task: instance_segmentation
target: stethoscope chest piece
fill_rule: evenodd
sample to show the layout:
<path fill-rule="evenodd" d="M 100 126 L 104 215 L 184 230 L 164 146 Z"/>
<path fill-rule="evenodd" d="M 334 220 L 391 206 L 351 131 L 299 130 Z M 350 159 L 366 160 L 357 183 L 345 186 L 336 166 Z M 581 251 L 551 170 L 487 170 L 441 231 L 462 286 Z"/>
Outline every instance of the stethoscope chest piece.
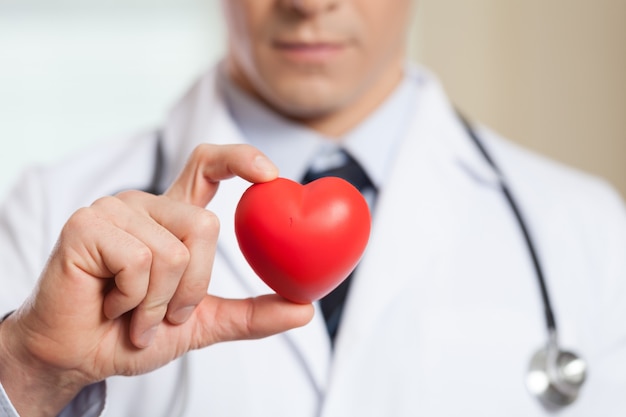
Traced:
<path fill-rule="evenodd" d="M 527 388 L 534 395 L 549 409 L 558 409 L 568 405 L 575 401 L 586 378 L 587 372 L 587 365 L 585 361 L 573 352 L 561 350 L 555 342 L 549 342 L 547 346 L 536 352 L 531 360 L 526 381 Z"/>

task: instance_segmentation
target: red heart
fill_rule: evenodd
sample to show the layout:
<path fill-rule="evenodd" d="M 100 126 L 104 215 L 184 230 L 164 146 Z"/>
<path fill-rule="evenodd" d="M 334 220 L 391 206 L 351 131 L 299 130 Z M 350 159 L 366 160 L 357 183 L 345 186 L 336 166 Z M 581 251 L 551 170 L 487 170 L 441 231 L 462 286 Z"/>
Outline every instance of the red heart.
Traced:
<path fill-rule="evenodd" d="M 338 286 L 356 266 L 361 257 L 369 239 L 371 218 L 367 203 L 357 189 L 345 180 L 334 177 L 325 177 L 305 185 L 283 178 L 249 187 L 242 196 L 235 213 L 235 230 L 241 251 L 253 269 L 266 284 L 283 297 L 298 303 L 308 303 L 321 298 Z"/>

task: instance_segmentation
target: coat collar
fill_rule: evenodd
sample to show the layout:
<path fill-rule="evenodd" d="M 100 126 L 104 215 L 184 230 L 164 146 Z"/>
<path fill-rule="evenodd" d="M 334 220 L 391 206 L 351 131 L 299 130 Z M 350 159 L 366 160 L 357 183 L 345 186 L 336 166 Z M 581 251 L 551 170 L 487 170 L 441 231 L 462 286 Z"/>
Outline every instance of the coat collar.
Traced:
<path fill-rule="evenodd" d="M 170 113 L 164 131 L 164 145 L 166 157 L 166 184 L 171 183 L 184 165 L 192 150 L 201 143 L 229 144 L 234 143 L 244 143 L 244 139 L 233 122 L 228 110 L 225 106 L 221 88 L 217 85 L 219 68 L 217 65 L 199 79 L 183 97 Z M 414 129 L 427 130 L 428 136 L 419 140 L 439 141 L 441 146 L 446 148 L 451 161 L 477 180 L 489 184 L 497 184 L 498 175 L 487 162 L 473 143 L 469 140 L 468 133 L 457 115 L 456 111 L 448 101 L 443 89 L 436 78 L 425 69 L 414 65 L 407 65 L 407 73 L 419 86 L 419 101 L 413 123 Z M 214 132 L 221 132 L 219 137 L 214 136 Z"/>
<path fill-rule="evenodd" d="M 419 85 L 419 95 L 412 126 L 401 145 L 389 183 L 383 187 L 378 199 L 376 217 L 370 244 L 359 270 L 360 279 L 355 280 L 346 308 L 344 321 L 347 330 L 341 333 L 337 345 L 336 356 L 349 356 L 354 343 L 360 343 L 368 334 L 368 322 L 376 320 L 391 303 L 395 294 L 417 270 L 426 270 L 437 254 L 424 249 L 423 256 L 415 257 L 415 248 L 401 245 L 389 245 L 389 242 L 409 242 L 418 233 L 421 241 L 437 241 L 444 233 L 431 225 L 431 220 L 455 204 L 447 194 L 446 183 L 463 180 L 482 185 L 498 185 L 498 176 L 469 139 L 468 134 L 435 78 L 422 68 L 408 67 L 409 74 Z M 166 157 L 164 177 L 169 185 L 183 167 L 188 157 L 195 147 L 203 143 L 228 144 L 245 142 L 226 108 L 219 86 L 216 67 L 198 81 L 171 112 L 163 132 L 163 143 Z M 249 184 L 241 179 L 233 179 L 224 182 L 208 208 L 217 214 L 222 224 L 218 251 L 235 271 L 248 295 L 268 293 L 269 289 L 254 273 L 241 254 L 234 234 L 233 215 L 238 200 Z M 321 315 L 317 314 L 311 324 L 283 335 L 297 352 L 315 385 L 323 392 L 329 373 L 330 347 Z M 410 219 L 400 225 L 395 219 Z M 419 216 L 414 215 L 417 205 L 421 211 Z M 381 285 L 382 277 L 390 277 Z"/>
<path fill-rule="evenodd" d="M 459 168 L 476 180 L 487 185 L 499 185 L 499 175 L 488 162 L 471 139 L 467 126 L 463 122 L 457 109 L 450 103 L 442 86 L 434 75 L 422 68 L 411 66 L 408 73 L 420 84 L 421 97 L 414 118 L 413 131 L 420 131 L 424 133 L 416 139 L 407 137 L 406 141 L 416 140 L 424 142 L 433 142 L 427 146 L 439 147 L 439 155 L 445 162 L 450 163 Z M 482 133 L 482 127 L 475 125 L 469 120 L 468 125 L 479 138 Z"/>

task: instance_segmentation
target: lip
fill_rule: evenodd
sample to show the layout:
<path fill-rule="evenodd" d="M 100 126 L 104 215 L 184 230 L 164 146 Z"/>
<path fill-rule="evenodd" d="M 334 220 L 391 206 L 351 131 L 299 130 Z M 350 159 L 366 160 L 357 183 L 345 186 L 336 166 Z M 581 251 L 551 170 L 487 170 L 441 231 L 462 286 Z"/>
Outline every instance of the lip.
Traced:
<path fill-rule="evenodd" d="M 327 42 L 323 41 L 317 42 L 283 41 L 278 40 L 272 44 L 274 50 L 278 51 L 282 56 L 291 61 L 298 63 L 316 63 L 321 64 L 333 60 L 343 52 L 346 48 L 345 44 L 337 42 Z"/>

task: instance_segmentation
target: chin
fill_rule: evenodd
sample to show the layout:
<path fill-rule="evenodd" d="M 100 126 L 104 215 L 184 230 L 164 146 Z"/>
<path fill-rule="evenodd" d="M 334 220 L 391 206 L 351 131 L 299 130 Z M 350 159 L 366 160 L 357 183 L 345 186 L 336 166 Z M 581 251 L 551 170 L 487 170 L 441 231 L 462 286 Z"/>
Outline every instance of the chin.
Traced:
<path fill-rule="evenodd" d="M 323 117 L 341 108 L 343 103 L 347 101 L 342 98 L 341 90 L 334 85 L 316 82 L 308 83 L 300 83 L 283 85 L 279 88 L 274 89 L 268 97 L 271 105 L 287 116 L 300 119 L 307 119 Z"/>
<path fill-rule="evenodd" d="M 297 101 L 285 101 L 275 104 L 276 109 L 282 114 L 290 118 L 303 121 L 318 119 L 325 117 L 336 112 L 341 107 L 333 103 L 314 101 L 309 100 L 305 102 Z"/>

